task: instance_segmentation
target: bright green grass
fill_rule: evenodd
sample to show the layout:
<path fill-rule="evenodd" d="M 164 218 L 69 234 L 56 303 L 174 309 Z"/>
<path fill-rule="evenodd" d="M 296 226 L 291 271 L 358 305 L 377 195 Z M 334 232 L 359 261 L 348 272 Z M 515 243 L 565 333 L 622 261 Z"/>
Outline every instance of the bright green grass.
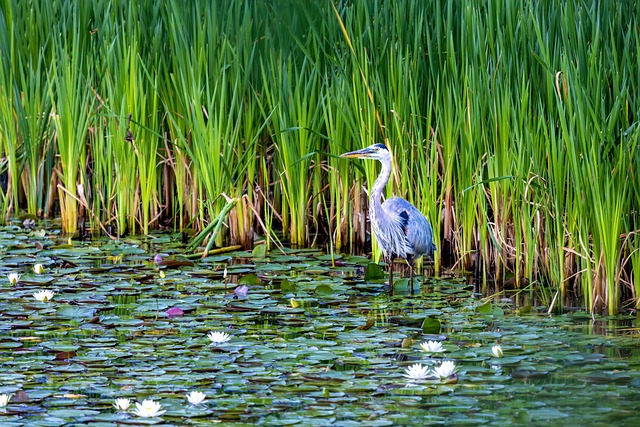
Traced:
<path fill-rule="evenodd" d="M 441 271 L 445 251 L 453 250 L 455 268 L 470 269 L 528 288 L 558 310 L 576 291 L 590 310 L 613 313 L 637 301 L 638 278 L 632 267 L 640 264 L 636 238 L 640 206 L 639 99 L 640 66 L 639 1 L 601 2 L 594 0 L 572 3 L 491 0 L 375 3 L 364 1 L 303 4 L 289 0 L 262 2 L 126 2 L 103 0 L 85 3 L 0 1 L 0 168 L 8 174 L 7 187 L 0 195 L 2 218 L 25 212 L 32 215 L 61 216 L 64 231 L 73 232 L 83 220 L 94 230 L 113 234 L 142 233 L 167 224 L 174 229 L 204 228 L 217 218 L 230 199 L 239 199 L 215 243 L 251 246 L 255 238 L 275 242 L 280 231 L 291 244 L 310 245 L 327 239 L 335 249 L 349 251 L 371 244 L 374 258 L 380 256 L 377 244 L 368 234 L 366 189 L 376 176 L 378 164 L 359 165 L 336 158 L 340 153 L 377 142 L 387 143 L 395 155 L 395 170 L 385 195 L 405 196 L 429 217 L 438 238 L 434 270 Z"/>

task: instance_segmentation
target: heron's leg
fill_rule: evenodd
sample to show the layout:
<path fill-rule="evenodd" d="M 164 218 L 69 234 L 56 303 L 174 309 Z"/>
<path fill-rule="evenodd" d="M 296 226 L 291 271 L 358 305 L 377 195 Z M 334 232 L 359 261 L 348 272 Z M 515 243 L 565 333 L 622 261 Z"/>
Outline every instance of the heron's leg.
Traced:
<path fill-rule="evenodd" d="M 392 261 L 388 261 L 389 279 L 389 292 L 390 296 L 393 296 L 394 291 L 393 282 L 393 263 Z"/>
<path fill-rule="evenodd" d="M 411 263 L 409 263 L 410 272 L 409 287 L 410 292 L 410 296 L 413 296 L 414 294 L 413 282 L 414 280 L 414 271 L 413 264 Z"/>

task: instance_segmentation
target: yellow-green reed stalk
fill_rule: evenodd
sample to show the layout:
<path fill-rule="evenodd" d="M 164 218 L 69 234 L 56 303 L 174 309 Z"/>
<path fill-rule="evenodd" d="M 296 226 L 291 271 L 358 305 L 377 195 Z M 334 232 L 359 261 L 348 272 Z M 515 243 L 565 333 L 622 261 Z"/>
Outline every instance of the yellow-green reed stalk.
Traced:
<path fill-rule="evenodd" d="M 575 87 L 572 92 L 574 101 L 567 101 L 568 109 L 573 111 L 572 115 L 575 140 L 583 142 L 575 145 L 571 163 L 573 182 L 580 181 L 583 192 L 581 196 L 591 208 L 588 212 L 581 211 L 580 220 L 585 221 L 593 238 L 589 256 L 593 261 L 593 283 L 591 307 L 594 311 L 606 311 L 610 314 L 617 313 L 620 300 L 619 276 L 622 258 L 621 249 L 621 235 L 628 226 L 627 214 L 630 210 L 629 181 L 627 173 L 630 165 L 627 150 L 616 148 L 614 152 L 615 158 L 602 149 L 610 143 L 606 140 L 607 134 L 604 130 L 609 124 L 605 121 L 593 120 L 594 105 L 587 99 L 582 87 Z M 587 133 L 590 128 L 601 129 L 599 132 Z M 593 85 L 588 90 L 594 90 Z"/>
<path fill-rule="evenodd" d="M 244 248 L 249 248 L 253 245 L 255 214 L 260 208 L 256 187 L 258 176 L 258 158 L 260 154 L 261 135 L 264 135 L 268 120 L 263 117 L 260 104 L 255 100 L 259 95 L 252 82 L 261 80 L 257 59 L 260 53 L 255 42 L 253 32 L 253 17 L 261 12 L 258 4 L 248 3 L 232 5 L 224 13 L 228 20 L 227 25 L 234 35 L 235 46 L 230 67 L 231 73 L 237 76 L 237 89 L 240 102 L 238 130 L 236 145 L 229 153 L 228 158 L 232 184 L 224 193 L 227 198 L 238 198 L 239 200 L 229 215 L 229 232 L 232 242 L 241 244 Z"/>
<path fill-rule="evenodd" d="M 628 81 L 629 57 L 619 55 L 628 46 L 621 46 L 619 40 L 611 36 L 616 33 L 613 24 L 607 17 L 609 13 L 622 14 L 622 9 L 612 10 L 608 6 L 603 9 L 573 9 L 570 4 L 563 11 L 562 19 L 566 23 L 575 21 L 576 31 L 563 34 L 564 43 L 579 55 L 579 62 L 570 57 L 562 57 L 563 80 L 563 90 L 557 92 L 561 101 L 558 108 L 562 126 L 562 135 L 569 154 L 568 160 L 573 186 L 576 190 L 575 204 L 568 207 L 566 214 L 566 227 L 570 236 L 577 227 L 572 224 L 578 222 L 581 230 L 587 229 L 591 238 L 591 244 L 583 243 L 583 248 L 587 249 L 583 255 L 591 260 L 592 289 L 587 289 L 592 295 L 591 307 L 593 311 L 606 311 L 610 314 L 616 314 L 620 300 L 620 268 L 623 257 L 621 253 L 621 236 L 631 223 L 627 213 L 633 211 L 628 173 L 632 164 L 628 149 L 629 140 L 622 136 L 629 123 L 624 109 L 630 100 L 626 87 Z M 577 206 L 590 207 L 573 213 Z M 587 20 L 594 25 L 586 25 Z"/>
<path fill-rule="evenodd" d="M 62 230 L 66 233 L 73 233 L 77 230 L 78 218 L 77 185 L 85 184 L 86 148 L 86 138 L 95 98 L 90 86 L 91 72 L 85 67 L 84 46 L 80 34 L 83 30 L 77 16 L 69 29 L 68 40 L 64 41 L 57 40 L 55 46 L 55 57 L 52 67 L 52 84 L 49 92 L 53 106 L 53 121 L 56 133 L 55 139 L 60 157 L 60 163 L 58 192 L 62 219 Z"/>
<path fill-rule="evenodd" d="M 20 97 L 15 96 L 15 107 L 20 137 L 23 165 L 21 178 L 22 188 L 26 197 L 27 205 L 27 212 L 32 215 L 42 216 L 46 207 L 47 193 L 52 190 L 47 186 L 51 176 L 54 159 L 51 152 L 48 148 L 50 140 L 49 129 L 49 118 L 51 110 L 51 101 L 48 95 L 49 90 L 48 86 L 50 81 L 45 67 L 43 55 L 41 51 L 37 58 L 29 63 L 20 63 Z"/>
<path fill-rule="evenodd" d="M 516 286 L 521 287 L 524 278 L 531 284 L 536 280 L 534 274 L 540 258 L 539 253 L 545 251 L 540 246 L 540 241 L 544 203 L 543 185 L 542 178 L 537 174 L 534 165 L 543 163 L 543 159 L 547 152 L 546 145 L 540 142 L 545 140 L 538 123 L 544 119 L 539 116 L 537 120 L 529 117 L 536 107 L 530 100 L 531 89 L 530 82 L 523 78 L 512 98 L 512 107 L 514 111 L 520 111 L 524 114 L 512 114 L 512 138 L 514 146 L 513 165 L 513 196 L 511 201 L 513 216 L 513 238 L 515 250 L 514 269 Z M 533 286 L 528 289 L 533 290 Z"/>
<path fill-rule="evenodd" d="M 140 194 L 140 212 L 139 219 L 143 233 L 148 235 L 150 223 L 157 221 L 158 209 L 157 201 L 158 149 L 161 132 L 161 125 L 159 112 L 160 104 L 157 88 L 158 84 L 158 70 L 152 69 L 147 79 L 139 74 L 137 90 L 139 94 L 138 98 L 141 102 L 138 111 L 141 115 L 137 128 L 131 130 L 134 135 L 132 143 L 137 156 L 137 164 Z"/>
<path fill-rule="evenodd" d="M 415 168 L 416 174 L 416 191 L 421 201 L 421 210 L 430 221 L 434 235 L 433 239 L 437 247 L 436 251 L 433 255 L 434 268 L 437 275 L 441 270 L 443 249 L 441 240 L 443 225 L 441 220 L 443 207 L 442 198 L 442 177 L 445 173 L 442 168 L 443 164 L 440 157 L 442 150 L 436 135 L 434 108 L 437 92 L 435 88 L 428 96 L 429 102 L 424 117 L 414 116 L 414 120 L 421 124 L 415 135 L 416 146 L 415 150 L 416 154 Z"/>
<path fill-rule="evenodd" d="M 635 300 L 634 306 L 636 309 L 640 308 L 640 233 L 635 232 L 633 236 L 629 236 L 631 241 L 630 246 L 630 252 L 629 256 L 631 264 L 631 269 L 630 280 Z"/>
<path fill-rule="evenodd" d="M 471 267 L 474 251 L 477 259 L 481 249 L 479 236 L 487 231 L 478 229 L 477 212 L 479 200 L 484 197 L 482 188 L 474 185 L 482 181 L 481 175 L 482 155 L 476 151 L 478 147 L 474 141 L 482 141 L 482 126 L 480 120 L 480 116 L 476 114 L 478 101 L 470 89 L 464 93 L 463 105 L 459 105 L 457 111 L 461 112 L 462 120 L 459 143 L 454 164 L 454 179 L 459 189 L 456 193 L 455 209 L 457 242 L 460 261 L 459 267 L 466 270 Z M 467 87 L 468 77 L 456 83 L 454 87 Z"/>
<path fill-rule="evenodd" d="M 636 213 L 640 204 L 640 174 L 636 171 L 640 170 L 640 150 L 637 148 L 640 147 L 640 130 L 639 121 L 636 121 L 633 130 L 629 130 L 622 136 L 631 138 L 633 142 L 629 144 L 630 169 L 627 172 L 631 180 L 631 184 L 632 190 L 630 196 L 631 203 Z M 640 216 L 636 215 L 635 220 L 631 220 L 629 229 L 633 230 L 632 235 L 627 237 L 630 242 L 629 257 L 631 261 L 631 281 L 636 302 L 635 304 L 636 308 L 640 308 L 640 231 Z M 637 43 L 637 47 L 640 54 L 640 34 Z"/>
<path fill-rule="evenodd" d="M 573 198 L 573 188 L 568 185 L 567 156 L 563 141 L 559 138 L 556 130 L 564 121 L 559 121 L 552 116 L 540 121 L 540 143 L 546 145 L 547 154 L 535 158 L 540 162 L 535 165 L 536 171 L 544 180 L 544 195 L 541 203 L 544 207 L 543 230 L 543 238 L 539 250 L 541 275 L 545 280 L 541 294 L 549 297 L 550 309 L 560 310 L 565 301 L 566 277 L 564 265 L 565 257 L 564 250 L 565 244 L 564 215 L 567 198 Z M 555 51 L 550 48 L 552 44 L 551 35 L 547 28 L 541 26 L 547 22 L 540 19 L 535 15 L 536 11 L 532 11 L 532 17 L 533 31 L 536 36 L 537 45 L 536 58 L 546 70 L 544 90 L 540 91 L 540 114 L 544 114 L 546 105 L 556 105 L 558 99 L 552 83 L 553 77 L 553 70 L 558 69 L 553 64 L 559 60 Z"/>
<path fill-rule="evenodd" d="M 203 9 L 196 16 L 204 15 L 205 22 L 189 21 L 194 16 L 180 16 L 180 4 L 171 4 L 176 9 L 171 21 L 169 36 L 173 53 L 172 60 L 174 94 L 179 102 L 177 111 L 171 113 L 172 128 L 177 132 L 175 136 L 184 151 L 193 163 L 193 178 L 205 189 L 206 197 L 201 202 L 205 210 L 200 214 L 203 220 L 208 216 L 214 219 L 225 204 L 224 195 L 231 198 L 242 196 L 247 168 L 253 171 L 255 158 L 256 135 L 241 133 L 244 97 L 249 95 L 247 80 L 243 78 L 242 69 L 238 62 L 236 47 L 224 34 L 206 30 L 219 27 L 218 12 L 213 5 L 199 6 Z M 184 116 L 187 129 L 178 128 L 176 117 Z M 194 27 L 194 34 L 184 34 L 185 21 L 189 29 Z M 243 202 L 236 214 L 249 207 Z M 222 244 L 222 234 L 216 236 L 216 243 Z M 262 129 L 254 125 L 251 130 L 257 133 Z M 194 37 L 193 43 L 188 37 Z M 254 114 L 254 109 L 248 112 Z"/>
<path fill-rule="evenodd" d="M 229 220 L 230 235 L 232 242 L 237 242 L 247 248 L 252 247 L 254 236 L 254 224 L 255 214 L 260 208 L 258 193 L 256 184 L 259 177 L 258 164 L 258 159 L 260 155 L 260 137 L 269 120 L 260 121 L 262 117 L 258 103 L 250 99 L 249 85 L 244 85 L 243 90 L 244 94 L 242 97 L 243 101 L 242 114 L 240 120 L 240 128 L 237 153 L 240 154 L 233 163 L 232 174 L 235 178 L 233 188 L 229 190 L 230 195 L 241 198 L 230 215 Z M 268 228 L 265 232 L 272 233 Z M 249 63 L 244 64 L 250 68 Z"/>
<path fill-rule="evenodd" d="M 184 227 L 188 225 L 192 219 L 204 217 L 200 213 L 199 195 L 200 191 L 199 181 L 194 178 L 189 155 L 182 147 L 181 136 L 188 127 L 186 118 L 182 115 L 173 113 L 183 110 L 183 99 L 176 94 L 176 87 L 173 71 L 170 66 L 163 67 L 164 73 L 158 88 L 163 105 L 162 110 L 168 113 L 168 119 L 164 121 L 165 129 L 164 151 L 166 158 L 167 170 L 173 173 L 174 185 L 170 187 L 167 181 L 162 182 L 163 189 L 168 192 L 169 197 L 165 201 L 174 219 L 173 226 L 174 230 L 182 231 Z"/>
<path fill-rule="evenodd" d="M 192 185 L 192 179 L 190 171 L 190 161 L 188 157 L 177 142 L 177 138 L 172 137 L 180 133 L 175 129 L 182 129 L 186 128 L 186 123 L 183 117 L 172 116 L 167 122 L 168 134 L 169 138 L 165 138 L 165 145 L 166 161 L 168 165 L 168 170 L 172 171 L 175 182 L 175 190 L 168 188 L 169 194 L 174 191 L 173 197 L 168 197 L 165 201 L 170 207 L 174 221 L 173 226 L 174 230 L 182 231 L 191 218 L 197 216 L 195 207 L 195 203 L 187 203 L 194 198 L 188 199 L 187 195 L 197 193 L 196 189 Z M 161 92 L 167 96 L 162 97 L 166 111 L 177 111 L 178 109 L 171 89 L 166 87 Z M 164 186 L 168 185 L 165 181 Z"/>
<path fill-rule="evenodd" d="M 277 154 L 276 160 L 280 174 L 280 185 L 283 195 L 281 212 L 284 229 L 293 245 L 304 245 L 308 240 L 308 218 L 313 174 L 320 173 L 320 167 L 316 171 L 319 137 L 314 131 L 320 122 L 321 116 L 320 101 L 321 80 L 317 66 L 305 57 L 300 64 L 296 64 L 292 56 L 288 55 L 282 57 L 274 53 L 270 57 L 268 62 L 262 64 L 264 92 L 268 110 L 273 111 L 270 124 Z"/>
<path fill-rule="evenodd" d="M 159 218 L 160 200 L 158 181 L 159 165 L 160 160 L 158 151 L 162 137 L 163 123 L 162 102 L 160 98 L 160 80 L 164 74 L 164 69 L 167 65 L 165 41 L 165 29 L 161 24 L 160 13 L 164 9 L 162 5 L 153 2 L 136 11 L 138 15 L 142 15 L 143 23 L 142 27 L 136 26 L 133 32 L 135 39 L 145 44 L 142 48 L 135 69 L 130 69 L 131 74 L 135 71 L 138 75 L 131 77 L 138 80 L 137 90 L 140 103 L 138 109 L 140 116 L 131 119 L 139 125 L 137 132 L 133 129 L 139 175 L 140 199 L 140 212 L 139 219 L 143 233 L 148 234 L 150 226 L 157 227 L 157 222 Z"/>
<path fill-rule="evenodd" d="M 107 125 L 107 138 L 112 148 L 115 202 L 113 206 L 118 235 L 122 235 L 128 232 L 135 233 L 137 221 L 137 205 L 139 190 L 137 157 L 134 143 L 136 136 L 139 132 L 139 128 L 136 124 L 131 122 L 134 117 L 138 120 L 143 117 L 142 110 L 144 102 L 144 95 L 138 85 L 143 84 L 140 67 L 138 53 L 139 43 L 124 29 L 114 29 L 113 42 L 110 46 L 105 46 L 105 62 L 106 74 L 102 80 L 104 99 L 109 100 L 105 108 L 107 112 L 104 117 Z"/>
<path fill-rule="evenodd" d="M 112 214 L 115 210 L 115 198 L 116 188 L 114 171 L 116 170 L 113 143 L 113 139 L 108 133 L 110 129 L 107 118 L 96 116 L 92 125 L 91 140 L 91 153 L 93 160 L 91 182 L 92 199 L 87 201 L 90 205 L 92 225 L 91 223 L 92 233 L 97 234 L 101 228 L 111 233 Z"/>
<path fill-rule="evenodd" d="M 6 157 L 8 177 L 8 183 L 7 194 L 3 194 L 1 213 L 3 222 L 10 211 L 17 212 L 19 208 L 18 204 L 19 184 L 19 164 L 18 160 L 19 138 L 15 116 L 14 99 L 17 95 L 16 79 L 13 71 L 12 60 L 14 53 L 14 40 L 13 31 L 7 32 L 7 25 L 11 30 L 11 6 L 6 3 L 0 12 L 0 142 L 2 149 L 2 157 Z"/>
<path fill-rule="evenodd" d="M 322 111 L 328 140 L 327 145 L 329 176 L 330 181 L 327 211 L 327 216 L 329 229 L 333 236 L 333 243 L 337 250 L 348 249 L 353 252 L 355 248 L 353 247 L 354 239 L 350 238 L 350 234 L 353 227 L 354 204 L 350 196 L 352 184 L 349 163 L 338 157 L 339 153 L 350 151 L 353 144 L 355 124 L 354 115 L 347 97 L 350 84 L 343 72 L 329 77 L 325 83 L 325 94 L 322 98 Z"/>
<path fill-rule="evenodd" d="M 545 244 L 543 248 L 546 258 L 544 262 L 547 276 L 553 278 L 552 282 L 555 292 L 556 308 L 560 310 L 565 301 L 566 283 L 566 277 L 564 265 L 565 259 L 564 249 L 565 245 L 565 235 L 564 220 L 565 204 L 573 200 L 574 189 L 569 186 L 567 166 L 567 152 L 562 141 L 556 136 L 556 132 L 552 130 L 556 122 L 552 121 L 544 126 L 550 127 L 546 132 L 549 137 L 548 142 L 548 156 L 546 168 L 548 172 L 546 186 L 548 199 L 546 204 L 544 236 Z M 579 188 L 576 193 L 580 193 Z"/>
<path fill-rule="evenodd" d="M 459 253 L 458 236 L 456 229 L 456 199 L 454 185 L 455 162 L 457 157 L 463 114 L 457 113 L 462 106 L 462 99 L 459 93 L 453 90 L 453 86 L 449 84 L 437 85 L 435 91 L 434 110 L 436 125 L 433 130 L 432 136 L 435 145 L 431 145 L 430 156 L 432 162 L 437 159 L 439 172 L 438 177 L 440 184 L 438 197 L 439 205 L 436 210 L 441 216 L 440 235 L 443 240 L 440 246 L 440 255 L 435 255 L 441 257 L 443 251 L 449 249 Z M 449 247 L 445 248 L 445 242 Z"/>
<path fill-rule="evenodd" d="M 515 154 L 510 147 L 516 148 L 513 140 L 512 117 L 513 106 L 511 102 L 511 94 L 508 87 L 502 87 L 497 92 L 503 94 L 497 96 L 490 107 L 489 119 L 494 125 L 493 129 L 484 139 L 485 143 L 486 167 L 486 178 L 488 190 L 487 197 L 490 208 L 491 217 L 486 219 L 488 230 L 494 243 L 496 260 L 494 266 L 496 281 L 504 279 L 504 271 L 515 261 L 515 245 L 520 243 L 514 240 L 512 222 L 512 192 L 513 184 L 512 180 Z M 480 215 L 488 216 L 489 212 L 484 211 Z M 484 257 L 490 255 L 485 252 Z"/>

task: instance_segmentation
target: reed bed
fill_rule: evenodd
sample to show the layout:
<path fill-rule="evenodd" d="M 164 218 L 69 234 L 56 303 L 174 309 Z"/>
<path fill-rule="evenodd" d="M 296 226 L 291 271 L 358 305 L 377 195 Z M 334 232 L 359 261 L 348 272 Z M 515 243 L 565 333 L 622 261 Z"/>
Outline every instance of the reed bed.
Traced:
<path fill-rule="evenodd" d="M 222 210 L 234 207 L 215 243 L 251 245 L 257 240 L 305 245 L 329 242 L 334 250 L 379 252 L 368 231 L 366 183 L 375 179 L 377 164 L 346 162 L 338 154 L 382 141 L 394 151 L 396 163 L 387 195 L 399 194 L 416 204 L 432 222 L 437 239 L 434 269 L 475 270 L 478 275 L 541 297 L 553 312 L 578 295 L 589 310 L 611 314 L 638 306 L 640 287 L 640 149 L 639 145 L 640 3 L 636 1 L 605 2 L 499 1 L 368 2 L 363 0 L 306 5 L 290 0 L 270 2 L 133 2 L 106 0 L 82 3 L 2 0 L 0 12 L 0 166 L 6 178 L 0 197 L 3 220 L 22 214 L 61 218 L 64 232 L 73 233 L 88 222 L 91 231 L 116 237 L 160 228 L 201 230 L 218 221 Z"/>

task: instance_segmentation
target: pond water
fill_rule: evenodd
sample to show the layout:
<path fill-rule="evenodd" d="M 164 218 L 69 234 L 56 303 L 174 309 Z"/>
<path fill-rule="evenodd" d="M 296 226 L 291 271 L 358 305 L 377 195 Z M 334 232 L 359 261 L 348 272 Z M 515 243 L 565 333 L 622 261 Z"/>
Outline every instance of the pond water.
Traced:
<path fill-rule="evenodd" d="M 11 402 L 0 409 L 1 426 L 146 425 L 186 426 L 225 425 L 381 426 L 404 425 L 527 425 L 626 426 L 639 425 L 640 391 L 640 335 L 636 318 L 595 318 L 582 312 L 550 317 L 536 307 L 516 307 L 510 300 L 478 297 L 462 277 L 427 278 L 414 297 L 409 297 L 401 280 L 395 296 L 389 298 L 382 279 L 363 279 L 363 272 L 370 260 L 357 256 L 341 256 L 334 268 L 329 255 L 313 250 L 274 252 L 255 258 L 249 251 L 213 256 L 192 262 L 179 262 L 184 247 L 177 236 L 166 235 L 89 243 L 67 242 L 52 232 L 42 233 L 7 226 L 0 230 L 2 253 L 0 307 L 0 394 L 12 394 Z M 154 399 L 166 411 L 159 417 L 145 418 L 113 408 L 115 398 Z M 404 370 L 418 362 L 432 370 L 446 360 L 455 362 L 457 373 L 442 379 L 410 380 Z M 195 390 L 207 394 L 204 404 L 190 405 L 184 395 Z M 426 353 L 419 344 L 429 340 L 441 342 L 445 352 Z M 56 292 L 51 301 L 39 302 L 31 294 L 42 289 Z M 227 332 L 231 340 L 220 344 L 211 343 L 209 332 Z M 5 278 L 13 271 L 23 275 L 15 287 Z M 32 265 L 43 263 L 44 274 L 34 274 Z M 495 345 L 502 347 L 502 358 L 491 353 Z M 159 266 L 153 259 L 158 253 L 164 254 Z"/>

